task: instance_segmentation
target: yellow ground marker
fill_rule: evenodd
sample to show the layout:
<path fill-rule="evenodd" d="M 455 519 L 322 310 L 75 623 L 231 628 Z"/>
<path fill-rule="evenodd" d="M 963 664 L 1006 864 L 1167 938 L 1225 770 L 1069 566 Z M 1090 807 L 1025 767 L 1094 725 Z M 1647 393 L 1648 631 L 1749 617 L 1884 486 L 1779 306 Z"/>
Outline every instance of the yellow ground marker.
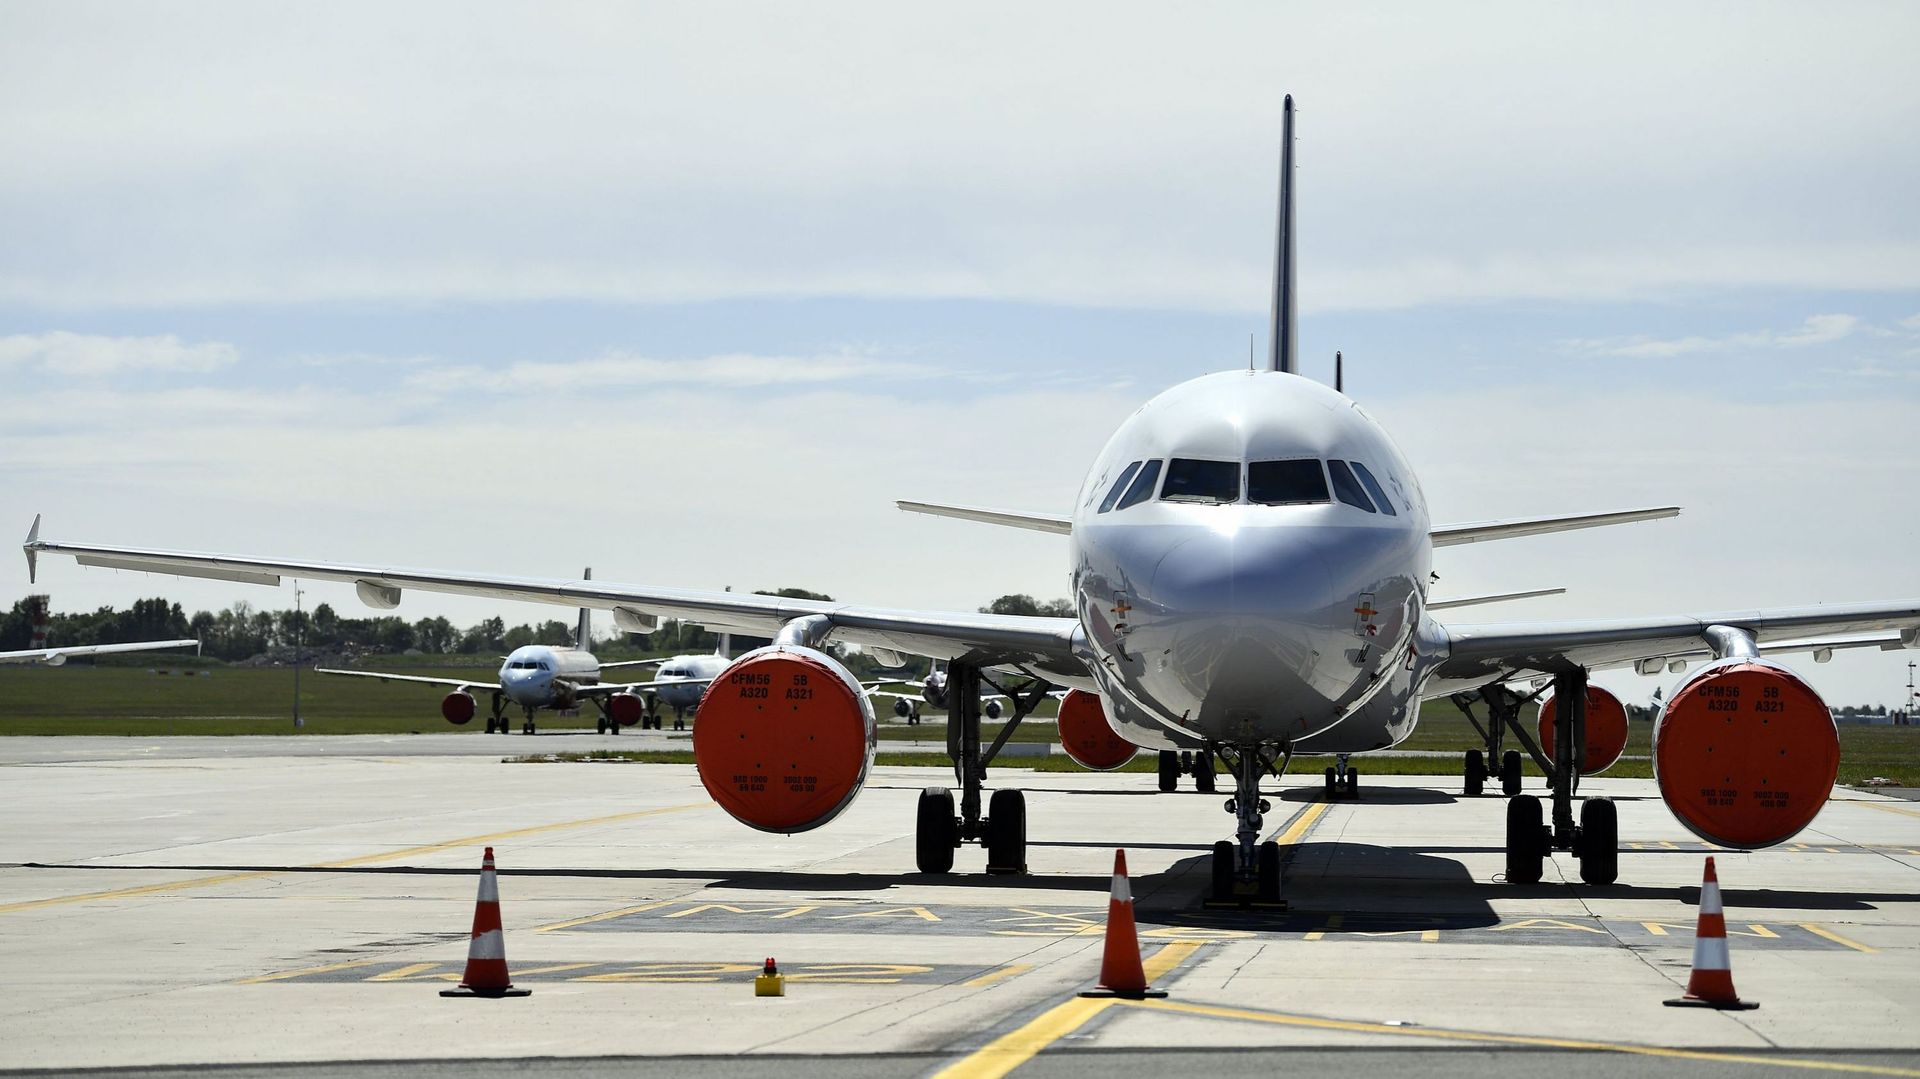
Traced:
<path fill-rule="evenodd" d="M 1848 800 L 1846 804 L 1913 817 L 1920 817 L 1920 812 L 1883 802 L 1859 800 Z"/>
<path fill-rule="evenodd" d="M 1118 1002 L 1119 998 L 1087 998 L 1075 997 L 1048 1010 L 1033 1020 L 936 1073 L 932 1079 L 999 1079 L 1030 1060 L 1041 1051 L 1085 1024 L 1104 1010 Z M 1196 952 L 1201 945 L 1192 941 L 1177 941 L 1164 946 L 1142 961 L 1149 985 L 1163 978 Z"/>
<path fill-rule="evenodd" d="M 1033 969 L 1032 964 L 1009 964 L 960 983 L 964 988 L 980 988 L 993 985 Z"/>
<path fill-rule="evenodd" d="M 301 870 L 348 868 L 439 852 L 460 847 L 496 844 L 504 840 L 557 831 L 612 823 L 703 808 L 712 803 L 701 802 L 521 828 L 303 866 Z M 212 887 L 224 884 L 283 875 L 278 871 L 253 871 L 120 889 L 63 896 L 0 905 L 1 914 L 58 906 Z"/>
<path fill-rule="evenodd" d="M 355 960 L 263 975 L 245 979 L 237 984 L 259 984 L 367 966 L 382 961 L 374 958 L 365 958 Z"/>
<path fill-rule="evenodd" d="M 1295 1027 L 1403 1037 L 1587 1051 L 1611 1052 L 1620 1054 L 1823 1071 L 1920 1078 L 1920 1070 L 1833 1061 L 1681 1049 L 1596 1041 L 1493 1033 L 1444 1028 L 1393 1026 L 1379 1023 L 1339 1020 L 1238 1008 L 1192 1004 L 1165 1000 L 1117 1001 L 1123 1005 L 1223 1019 L 1247 1021 Z"/>
<path fill-rule="evenodd" d="M 1858 943 L 1815 924 L 1807 923 L 1799 923 L 1800 927 L 1816 935 L 1844 946 L 1868 954 L 1877 954 L 1877 949 Z"/>
<path fill-rule="evenodd" d="M 1299 841 L 1332 806 L 1332 803 L 1318 802 L 1310 805 L 1293 819 L 1286 829 L 1276 838 L 1276 842 L 1283 847 L 1289 846 Z"/>
<path fill-rule="evenodd" d="M 608 920 L 633 914 L 645 912 L 672 905 L 680 900 L 663 900 L 635 906 L 536 927 L 533 932 L 550 932 Z"/>

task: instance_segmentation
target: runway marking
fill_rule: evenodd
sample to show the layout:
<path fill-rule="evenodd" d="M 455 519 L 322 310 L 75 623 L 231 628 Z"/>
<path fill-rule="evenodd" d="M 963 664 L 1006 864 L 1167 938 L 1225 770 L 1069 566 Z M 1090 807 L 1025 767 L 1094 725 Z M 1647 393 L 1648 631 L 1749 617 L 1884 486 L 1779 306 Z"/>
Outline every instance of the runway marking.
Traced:
<path fill-rule="evenodd" d="M 665 900 L 560 922 L 534 928 L 532 932 L 550 932 L 639 913 L 643 913 L 674 904 L 674 900 Z"/>
<path fill-rule="evenodd" d="M 1644 921 L 1639 924 L 1653 936 L 1664 937 L 1669 935 L 1669 930 L 1679 931 L 1690 938 L 1697 929 L 1697 923 L 1669 923 Z M 1779 935 L 1765 925 L 1754 923 L 1747 923 L 1747 931 L 1729 928 L 1726 933 L 1730 936 L 1742 936 L 1760 939 L 1780 939 Z M 1802 928 L 1817 932 L 1812 927 L 1803 925 Z"/>
<path fill-rule="evenodd" d="M 1855 942 L 1832 931 L 1811 923 L 1800 923 L 1800 928 L 1851 949 L 1868 954 L 1877 954 L 1877 949 Z"/>
<path fill-rule="evenodd" d="M 369 977 L 365 980 L 371 982 L 382 982 L 406 980 L 427 971 L 436 969 L 442 965 L 439 961 L 410 964 Z"/>
<path fill-rule="evenodd" d="M 713 803 L 701 802 L 521 828 L 309 865 L 300 869 L 325 869 L 348 868 L 443 851 L 459 847 L 488 845 L 514 838 L 705 808 Z M 58 906 L 204 888 L 279 875 L 276 871 L 253 871 L 120 889 L 46 898 L 0 905 L 0 914 Z"/>
<path fill-rule="evenodd" d="M 1024 1064 L 1046 1048 L 1079 1028 L 1108 1008 L 1119 1002 L 1117 998 L 1090 998 L 1074 997 L 1048 1010 L 1036 1018 L 936 1073 L 932 1079 L 998 1079 Z M 1149 984 L 1157 983 L 1202 946 L 1196 942 L 1182 941 L 1168 944 L 1143 960 L 1143 967 Z"/>
<path fill-rule="evenodd" d="M 1867 808 L 1913 817 L 1920 817 L 1920 812 L 1880 802 L 1868 801 L 1852 801 L 1847 803 Z"/>
<path fill-rule="evenodd" d="M 271 974 L 245 979 L 238 984 L 257 984 L 326 974 L 369 965 L 380 961 L 376 959 L 366 958 L 361 959 Z"/>
<path fill-rule="evenodd" d="M 961 983 L 964 988 L 981 988 L 995 984 L 1013 977 L 1032 969 L 1032 964 L 1011 964 Z"/>
<path fill-rule="evenodd" d="M 1331 807 L 1334 803 L 1318 802 L 1309 805 L 1301 813 L 1297 814 L 1285 829 L 1274 841 L 1283 848 L 1297 843 Z"/>
<path fill-rule="evenodd" d="M 1370 1022 L 1331 1019 L 1275 1012 L 1159 1000 L 1121 1001 L 1126 1006 L 1208 1017 L 1314 1029 L 1467 1042 L 1615 1053 L 1631 1055 L 1824 1071 L 1920 1078 L 1920 1071 L 1878 1065 L 1672 1048 L 1631 1044 L 1496 1033 L 1442 1028 L 1397 1026 Z"/>

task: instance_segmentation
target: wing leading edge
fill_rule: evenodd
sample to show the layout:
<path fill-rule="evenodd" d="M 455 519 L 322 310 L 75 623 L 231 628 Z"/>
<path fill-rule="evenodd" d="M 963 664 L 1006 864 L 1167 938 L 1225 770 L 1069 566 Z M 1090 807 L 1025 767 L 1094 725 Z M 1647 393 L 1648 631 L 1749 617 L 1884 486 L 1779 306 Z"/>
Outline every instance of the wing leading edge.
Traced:
<path fill-rule="evenodd" d="M 56 542 L 39 538 L 36 532 L 24 546 L 30 560 L 44 554 L 71 556 L 81 565 L 277 586 L 285 578 L 352 583 L 362 595 L 390 608 L 406 589 L 627 613 L 634 616 L 675 618 L 714 629 L 770 637 L 791 619 L 824 615 L 834 640 L 933 658 L 963 658 L 985 666 L 1014 666 L 1078 677 L 1085 674 L 1075 646 L 1078 624 L 1075 619 L 909 610 L 731 592 L 653 587 L 597 580 L 519 577 L 413 568 Z"/>

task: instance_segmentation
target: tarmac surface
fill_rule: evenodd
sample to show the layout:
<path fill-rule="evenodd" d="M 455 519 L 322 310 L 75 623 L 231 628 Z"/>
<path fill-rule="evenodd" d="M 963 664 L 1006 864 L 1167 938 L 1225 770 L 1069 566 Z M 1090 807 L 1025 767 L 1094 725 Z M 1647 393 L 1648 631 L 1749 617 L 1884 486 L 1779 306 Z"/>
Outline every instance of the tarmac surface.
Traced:
<path fill-rule="evenodd" d="M 1291 779 L 1275 794 L 1267 828 L 1288 848 L 1287 911 L 1208 911 L 1201 904 L 1209 844 L 1230 830 L 1221 795 L 1156 794 L 1152 775 L 994 773 L 1029 792 L 1029 874 L 986 877 L 978 848 L 962 849 L 950 878 L 913 872 L 912 816 L 920 787 L 948 782 L 942 770 L 881 766 L 843 818 L 791 838 L 749 831 L 712 806 L 690 766 L 500 762 L 532 742 L 429 735 L 367 738 L 0 739 L 6 806 L 0 862 L 0 1068 L 91 1069 L 234 1065 L 231 1075 L 770 1074 L 789 1076 L 1108 1076 L 1121 1067 L 1244 1075 L 1354 1068 L 1425 1075 L 1726 1075 L 1804 1071 L 1920 1075 L 1920 805 L 1843 789 L 1795 844 L 1751 854 L 1717 851 L 1738 991 L 1764 1006 L 1744 1013 L 1665 1008 L 1687 979 L 1704 847 L 1670 817 L 1649 781 L 1590 779 L 1581 792 L 1616 798 L 1622 827 L 1621 884 L 1589 888 L 1562 854 L 1538 887 L 1502 884 L 1503 799 L 1459 797 L 1457 779 L 1368 777 L 1361 802 L 1321 802 L 1318 777 Z M 1126 847 L 1149 974 L 1169 998 L 1135 1003 L 1075 996 L 1097 979 L 1114 848 Z M 481 847 L 499 858 L 507 953 L 522 1000 L 441 999 L 463 969 Z M 767 955 L 789 976 L 785 998 L 755 999 L 751 980 Z"/>

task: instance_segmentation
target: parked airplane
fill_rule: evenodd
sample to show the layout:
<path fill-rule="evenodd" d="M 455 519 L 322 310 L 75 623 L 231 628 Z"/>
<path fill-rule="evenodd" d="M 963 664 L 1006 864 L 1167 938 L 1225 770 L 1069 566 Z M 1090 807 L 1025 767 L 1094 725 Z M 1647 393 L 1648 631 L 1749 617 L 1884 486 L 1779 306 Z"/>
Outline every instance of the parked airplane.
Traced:
<path fill-rule="evenodd" d="M 1891 633 L 1887 643 L 1920 646 L 1920 599 L 1583 621 L 1443 625 L 1431 615 L 1428 598 L 1434 548 L 1675 515 L 1675 508 L 1435 526 L 1411 465 L 1370 415 L 1340 392 L 1297 375 L 1291 97 L 1286 104 L 1268 370 L 1207 374 L 1162 392 L 1124 421 L 1095 460 L 1069 515 L 937 507 L 930 511 L 1066 536 L 1076 617 L 999 616 L 586 581 L 59 542 L 28 536 L 26 555 L 67 554 L 82 564 L 276 585 L 282 577 L 345 582 L 384 602 L 407 588 L 613 610 L 618 618 L 674 617 L 774 640 L 730 662 L 700 703 L 693 738 L 697 770 L 711 797 L 742 823 L 769 832 L 802 832 L 835 819 L 861 790 L 874 759 L 874 713 L 861 684 L 822 648 L 831 640 L 945 660 L 960 803 L 944 785 L 922 791 L 916 812 L 916 861 L 922 872 L 949 873 L 962 842 L 986 846 L 988 872 L 1024 871 L 1027 815 L 1020 790 L 1003 786 L 983 805 L 984 770 L 997 748 L 980 746 L 981 687 L 1006 692 L 1014 708 L 1003 739 L 1052 687 L 1075 690 L 1062 707 L 1097 708 L 1113 733 L 1134 744 L 1171 749 L 1196 742 L 1235 779 L 1233 838 L 1214 844 L 1211 881 L 1217 902 L 1278 902 L 1281 849 L 1261 839 L 1269 806 L 1260 785 L 1301 753 L 1344 755 L 1391 747 L 1413 732 L 1421 698 L 1477 690 L 1497 723 L 1514 724 L 1528 678 L 1548 679 L 1566 713 L 1556 728 L 1551 826 L 1531 794 L 1507 802 L 1506 881 L 1535 884 L 1551 851 L 1571 851 L 1590 883 L 1617 877 L 1617 819 L 1610 799 L 1574 800 L 1590 670 L 1712 657 L 1671 692 L 1656 723 L 1654 756 L 1660 794 L 1681 823 L 1709 842 L 1747 850 L 1787 841 L 1824 805 L 1837 774 L 1838 740 L 1831 714 L 1805 681 L 1759 654 L 1764 644 L 1837 633 Z"/>
<path fill-rule="evenodd" d="M 59 666 L 76 657 L 188 647 L 200 648 L 201 643 L 198 639 L 182 639 L 178 640 L 139 642 L 114 644 L 73 646 L 0 652 L 0 664 L 42 663 L 48 666 Z"/>
<path fill-rule="evenodd" d="M 665 663 L 671 667 L 676 661 L 642 660 L 600 664 L 591 651 L 591 608 L 580 608 L 573 648 L 531 644 L 513 650 L 504 660 L 493 683 L 468 680 L 356 670 L 316 668 L 316 673 L 453 687 L 441 701 L 441 715 L 454 725 L 465 725 L 476 714 L 475 690 L 491 692 L 491 708 L 485 732 L 509 734 L 510 723 L 504 712 L 510 703 L 523 709 L 523 734 L 537 733 L 535 714 L 538 709 L 568 710 L 590 701 L 599 712 L 595 729 L 600 733 L 617 735 L 622 727 L 650 722 L 643 692 L 669 690 L 683 693 L 693 680 L 681 672 L 672 678 L 630 683 L 601 683 L 600 672 L 616 667 Z M 590 567 L 581 579 L 591 580 Z M 658 727 L 657 714 L 651 725 Z"/>
<path fill-rule="evenodd" d="M 878 680 L 866 682 L 870 696 L 893 700 L 892 711 L 896 717 L 907 720 L 909 725 L 918 725 L 922 720 L 921 705 L 940 710 L 947 710 L 947 675 L 936 660 L 930 666 L 928 674 L 922 679 Z M 984 717 L 990 720 L 998 720 L 1002 714 L 1004 696 L 997 694 L 985 694 L 982 699 Z M 892 685 L 906 686 L 916 692 L 907 693 L 878 688 Z"/>

